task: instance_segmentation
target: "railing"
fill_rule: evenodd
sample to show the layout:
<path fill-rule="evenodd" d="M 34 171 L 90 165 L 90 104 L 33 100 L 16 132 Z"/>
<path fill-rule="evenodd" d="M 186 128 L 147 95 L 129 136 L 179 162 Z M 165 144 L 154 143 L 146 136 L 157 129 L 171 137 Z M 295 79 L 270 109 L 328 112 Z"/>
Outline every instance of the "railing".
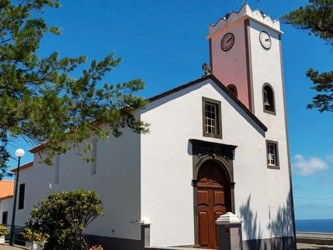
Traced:
<path fill-rule="evenodd" d="M 33 245 L 33 236 L 31 241 L 26 240 L 23 236 L 24 226 L 16 225 L 15 224 L 14 239 L 13 241 L 14 245 L 25 246 L 27 246 L 29 250 L 30 249 L 41 249 L 43 248 L 39 248 Z M 5 242 L 9 244 L 10 240 L 10 235 L 11 225 L 9 224 L 0 224 L 6 226 L 8 230 L 8 234 L 6 235 L 5 236 Z"/>

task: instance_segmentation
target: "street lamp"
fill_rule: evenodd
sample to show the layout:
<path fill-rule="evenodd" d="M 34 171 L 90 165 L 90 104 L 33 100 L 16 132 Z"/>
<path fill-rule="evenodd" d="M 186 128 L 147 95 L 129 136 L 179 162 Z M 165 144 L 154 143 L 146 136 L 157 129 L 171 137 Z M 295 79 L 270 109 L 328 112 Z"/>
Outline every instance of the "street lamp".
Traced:
<path fill-rule="evenodd" d="M 16 207 L 17 197 L 17 191 L 18 187 L 20 162 L 21 158 L 24 156 L 25 152 L 23 149 L 20 148 L 15 151 L 15 154 L 18 159 L 18 164 L 16 177 L 15 184 L 15 190 L 13 207 L 13 211 L 11 227 L 10 234 L 10 245 L 13 246 L 14 242 L 15 224 Z"/>

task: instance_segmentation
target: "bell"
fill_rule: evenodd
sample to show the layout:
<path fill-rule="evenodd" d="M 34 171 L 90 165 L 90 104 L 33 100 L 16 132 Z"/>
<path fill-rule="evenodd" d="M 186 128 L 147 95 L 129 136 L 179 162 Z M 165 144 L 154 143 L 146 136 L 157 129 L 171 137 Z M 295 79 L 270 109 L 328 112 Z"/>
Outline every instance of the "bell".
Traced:
<path fill-rule="evenodd" d="M 264 106 L 268 108 L 270 108 L 270 104 L 266 98 L 264 101 Z"/>
<path fill-rule="evenodd" d="M 269 103 L 266 90 L 264 90 L 264 104 L 265 108 L 269 109 L 270 107 L 270 103 Z"/>

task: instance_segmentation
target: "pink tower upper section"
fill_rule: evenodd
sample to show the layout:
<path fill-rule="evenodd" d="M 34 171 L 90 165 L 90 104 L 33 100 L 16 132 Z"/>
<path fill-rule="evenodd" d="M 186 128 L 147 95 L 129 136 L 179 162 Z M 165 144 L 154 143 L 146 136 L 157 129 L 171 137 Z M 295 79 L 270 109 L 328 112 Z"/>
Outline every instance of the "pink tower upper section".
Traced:
<path fill-rule="evenodd" d="M 239 12 L 233 12 L 218 20 L 216 24 L 209 25 L 209 33 L 208 37 L 210 48 L 210 62 L 213 74 L 226 86 L 231 85 L 236 86 L 238 99 L 247 107 L 252 111 L 254 106 L 253 101 L 253 73 L 251 67 L 252 61 L 252 54 L 257 52 L 252 50 L 251 42 L 256 43 L 259 38 L 253 36 L 254 32 L 250 32 L 253 27 L 259 29 L 257 26 L 263 27 L 277 34 L 281 34 L 279 21 L 274 21 L 269 17 L 257 10 L 252 11 L 250 7 L 247 4 L 242 6 Z M 227 33 L 231 33 L 235 39 L 231 49 L 227 51 L 223 51 L 221 48 L 221 43 L 222 39 Z"/>

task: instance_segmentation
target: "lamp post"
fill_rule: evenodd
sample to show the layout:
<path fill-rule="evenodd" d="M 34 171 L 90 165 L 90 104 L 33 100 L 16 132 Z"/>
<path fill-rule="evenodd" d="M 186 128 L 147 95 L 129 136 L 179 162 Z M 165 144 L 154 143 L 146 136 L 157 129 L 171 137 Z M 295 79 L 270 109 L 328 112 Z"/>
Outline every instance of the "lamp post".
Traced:
<path fill-rule="evenodd" d="M 11 225 L 10 236 L 10 245 L 13 246 L 14 242 L 15 224 L 16 207 L 17 197 L 17 191 L 18 187 L 20 162 L 21 158 L 24 156 L 25 152 L 24 150 L 19 148 L 15 152 L 15 154 L 18 159 L 18 164 L 16 177 L 15 184 L 15 190 L 13 208 L 12 221 Z"/>

